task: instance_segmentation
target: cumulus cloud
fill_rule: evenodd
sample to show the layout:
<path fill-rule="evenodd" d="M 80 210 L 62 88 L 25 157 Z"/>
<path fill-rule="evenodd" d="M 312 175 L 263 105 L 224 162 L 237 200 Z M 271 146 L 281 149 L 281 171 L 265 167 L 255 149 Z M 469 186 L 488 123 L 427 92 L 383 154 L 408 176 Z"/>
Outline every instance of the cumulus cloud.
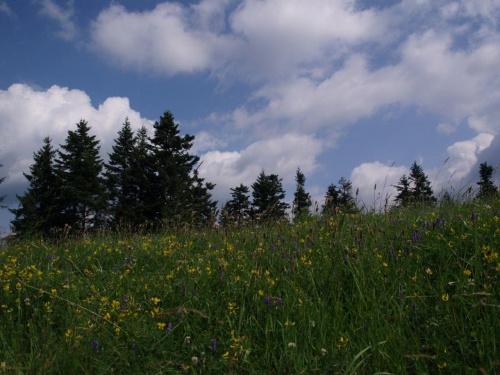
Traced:
<path fill-rule="evenodd" d="M 167 2 L 159 4 L 152 10 L 141 12 L 130 12 L 123 6 L 114 4 L 100 13 L 97 19 L 91 25 L 91 37 L 94 48 L 121 65 L 141 70 L 148 69 L 169 75 L 202 71 L 215 66 L 220 58 L 232 49 L 232 43 L 231 39 L 210 31 L 216 17 L 226 2 L 220 1 L 205 1 L 190 9 L 178 3 L 171 3 Z M 200 25 L 192 25 L 194 19 L 200 20 Z"/>
<path fill-rule="evenodd" d="M 278 137 L 257 141 L 240 151 L 209 151 L 201 156 L 202 163 L 199 169 L 200 175 L 217 184 L 213 196 L 222 203 L 228 199 L 229 189 L 237 186 L 241 183 L 250 186 L 256 179 L 262 168 L 268 173 L 276 173 L 282 178 L 285 185 L 292 186 L 297 166 L 306 174 L 314 172 L 318 168 L 317 157 L 323 150 L 323 142 L 313 136 L 294 133 L 290 133 Z"/>
<path fill-rule="evenodd" d="M 0 142 L 1 158 L 3 166 L 1 175 L 7 175 L 2 187 L 8 191 L 8 204 L 15 201 L 15 193 L 19 194 L 23 191 L 26 181 L 21 172 L 29 172 L 29 167 L 33 162 L 33 153 L 41 147 L 45 137 L 50 136 L 55 148 L 64 143 L 67 136 L 68 130 L 74 130 L 81 119 L 88 121 L 91 131 L 101 142 L 101 153 L 103 157 L 107 157 L 107 152 L 111 152 L 111 145 L 127 116 L 135 129 L 152 122 L 142 117 L 137 111 L 131 109 L 128 98 L 112 97 L 108 98 L 96 108 L 92 106 L 90 98 L 85 92 L 55 85 L 46 90 L 38 91 L 25 84 L 14 84 L 6 90 L 0 90 L 0 132 L 3 138 Z"/>
<path fill-rule="evenodd" d="M 409 175 L 409 169 L 405 166 L 395 166 L 394 163 L 389 165 L 376 161 L 364 163 L 354 168 L 351 174 L 350 179 L 353 185 L 354 190 L 359 189 L 359 193 L 358 200 L 361 205 L 369 209 L 378 209 L 383 208 L 386 203 L 386 199 L 389 204 L 392 203 L 397 193 L 397 189 L 393 186 L 398 184 L 400 178 L 404 175 Z"/>
<path fill-rule="evenodd" d="M 64 40 L 69 41 L 74 40 L 77 35 L 77 30 L 76 25 L 74 21 L 74 0 L 68 1 L 65 7 L 59 5 L 53 0 L 38 0 L 37 2 L 41 7 L 40 14 L 46 16 L 54 21 L 59 24 L 60 28 L 61 29 L 55 34 Z"/>

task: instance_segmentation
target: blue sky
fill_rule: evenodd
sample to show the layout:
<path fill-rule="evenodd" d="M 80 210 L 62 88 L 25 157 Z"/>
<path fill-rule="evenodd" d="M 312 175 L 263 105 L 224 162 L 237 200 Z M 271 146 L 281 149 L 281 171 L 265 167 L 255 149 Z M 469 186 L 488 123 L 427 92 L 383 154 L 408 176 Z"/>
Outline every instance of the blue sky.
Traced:
<path fill-rule="evenodd" d="M 262 168 L 283 178 L 289 201 L 293 199 L 295 168 L 300 167 L 307 177 L 306 188 L 315 200 L 322 201 L 328 185 L 344 177 L 351 179 L 362 203 L 373 205 L 373 197 L 394 197 L 394 185 L 416 159 L 431 179 L 436 194 L 447 188 L 457 190 L 477 180 L 479 163 L 486 161 L 495 166 L 500 162 L 498 132 L 500 128 L 500 0 L 390 0 L 196 0 L 188 1 L 0 0 L 0 164 L 0 176 L 6 176 L 0 193 L 9 195 L 4 203 L 16 208 L 15 194 L 22 194 L 27 184 L 21 172 L 29 170 L 33 155 L 48 134 L 58 146 L 80 119 L 86 119 L 101 142 L 104 159 L 126 116 L 135 128 L 152 125 L 166 109 L 173 112 L 182 132 L 196 135 L 194 150 L 203 162 L 199 170 L 206 179 L 217 184 L 213 196 L 222 203 L 229 199 L 229 189 L 243 183 L 251 186 Z M 0 214 L 0 228 L 7 229 L 10 216 L 4 209 Z"/>

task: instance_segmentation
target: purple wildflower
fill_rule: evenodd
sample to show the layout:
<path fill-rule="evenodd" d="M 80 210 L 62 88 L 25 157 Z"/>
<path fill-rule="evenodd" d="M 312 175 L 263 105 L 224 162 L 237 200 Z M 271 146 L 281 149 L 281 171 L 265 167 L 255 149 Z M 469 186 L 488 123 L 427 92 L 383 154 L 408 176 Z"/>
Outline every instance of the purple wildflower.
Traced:
<path fill-rule="evenodd" d="M 413 302 L 413 309 L 416 314 L 417 311 L 417 306 L 416 302 Z"/>
<path fill-rule="evenodd" d="M 211 347 L 213 352 L 217 351 L 216 350 L 216 339 L 214 338 L 212 339 L 210 339 Z"/>
<path fill-rule="evenodd" d="M 277 296 L 275 305 L 278 307 L 282 305 L 283 303 L 283 302 L 282 298 L 278 297 Z"/>
<path fill-rule="evenodd" d="M 168 323 L 167 330 L 167 334 L 169 334 L 172 330 L 172 323 L 170 323 L 172 322 Z"/>
<path fill-rule="evenodd" d="M 271 300 L 270 302 L 270 297 L 268 296 L 265 297 L 265 302 L 268 307 L 271 307 L 272 305 Z"/>
<path fill-rule="evenodd" d="M 99 353 L 99 349 L 98 348 L 99 344 L 98 340 L 94 338 L 93 340 L 92 338 L 91 345 L 94 350 L 96 354 Z"/>
<path fill-rule="evenodd" d="M 132 349 L 135 350 L 137 350 L 137 346 L 134 342 L 132 345 Z"/>

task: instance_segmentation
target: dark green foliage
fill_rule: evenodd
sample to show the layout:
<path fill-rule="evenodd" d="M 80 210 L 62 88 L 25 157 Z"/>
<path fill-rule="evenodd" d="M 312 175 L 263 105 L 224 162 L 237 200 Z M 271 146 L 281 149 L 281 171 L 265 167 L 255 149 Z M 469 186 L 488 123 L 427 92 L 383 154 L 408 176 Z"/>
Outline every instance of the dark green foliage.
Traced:
<path fill-rule="evenodd" d="M 410 169 L 411 173 L 409 179 L 413 184 L 412 191 L 411 189 L 413 202 L 434 202 L 437 200 L 433 195 L 433 191 L 430 182 L 424 172 L 421 166 L 418 165 L 415 160 Z"/>
<path fill-rule="evenodd" d="M 0 196 L 0 203 L 3 202 L 6 197 L 6 195 L 2 195 L 4 196 Z M 0 185 L 5 179 L 5 177 L 1 177 L 0 180 Z M 0 208 L 6 208 L 2 205 L 0 205 Z M 2 163 L 1 165 L 0 163 L 0 168 L 3 167 Z"/>
<path fill-rule="evenodd" d="M 246 220 L 251 216 L 251 204 L 249 198 L 249 188 L 241 183 L 239 186 L 231 189 L 231 200 L 227 202 L 224 206 L 221 211 L 220 217 L 220 221 L 221 225 L 232 224 L 240 224 Z"/>
<path fill-rule="evenodd" d="M 309 210 L 312 204 L 310 194 L 305 191 L 304 187 L 306 179 L 304 175 L 298 167 L 297 169 L 295 179 L 297 186 L 296 190 L 294 194 L 293 209 L 293 213 L 295 217 L 300 217 L 301 215 L 309 213 Z"/>
<path fill-rule="evenodd" d="M 338 182 L 338 186 L 332 184 L 328 187 L 327 192 L 325 196 L 325 204 L 322 211 L 326 213 L 331 212 L 337 208 L 344 210 L 351 213 L 359 211 L 358 210 L 355 199 L 352 192 L 352 182 L 344 177 L 341 177 Z"/>
<path fill-rule="evenodd" d="M 327 192 L 325 196 L 325 203 L 323 207 L 323 212 L 326 213 L 331 213 L 339 204 L 339 191 L 336 185 L 334 184 L 330 184 L 327 189 Z"/>
<path fill-rule="evenodd" d="M 61 215 L 67 224 L 78 231 L 82 231 L 103 224 L 103 212 L 105 203 L 103 182 L 100 175 L 104 163 L 99 156 L 99 141 L 89 134 L 90 128 L 85 120 L 81 120 L 77 125 L 77 131 L 69 131 L 65 144 L 61 146 L 62 150 L 58 151 L 59 158 L 56 162 L 57 171 L 62 182 L 62 200 Z"/>
<path fill-rule="evenodd" d="M 275 174 L 266 175 L 264 170 L 262 170 L 256 181 L 252 185 L 253 192 L 252 193 L 253 200 L 252 205 L 254 215 L 258 216 L 259 219 L 264 220 L 280 219 L 285 217 L 286 211 L 290 206 L 286 203 L 281 201 L 285 198 L 285 192 L 282 186 L 282 180 Z"/>
<path fill-rule="evenodd" d="M 492 166 L 485 162 L 480 165 L 480 171 L 479 169 L 480 181 L 476 184 L 478 184 L 480 188 L 478 194 L 478 198 L 490 197 L 494 195 L 499 191 L 492 181 L 493 170 L 494 171 Z"/>
<path fill-rule="evenodd" d="M 135 154 L 136 140 L 128 119 L 126 119 L 121 130 L 118 133 L 118 137 L 112 147 L 113 151 L 109 156 L 109 161 L 105 166 L 105 171 L 104 175 L 107 192 L 109 208 L 107 213 L 110 217 L 111 223 L 113 226 L 121 224 L 135 225 L 139 223 L 137 219 L 139 218 L 136 213 L 138 206 L 139 189 L 136 172 L 134 167 L 136 152 Z"/>
<path fill-rule="evenodd" d="M 398 194 L 395 199 L 398 205 L 405 206 L 409 204 L 411 202 L 412 198 L 412 193 L 410 189 L 410 182 L 407 176 L 403 175 L 400 179 L 398 185 L 395 185 L 396 188 L 398 192 Z"/>
<path fill-rule="evenodd" d="M 357 210 L 356 203 L 352 191 L 352 182 L 342 176 L 338 182 L 339 186 L 339 206 L 348 212 L 356 212 Z"/>
<path fill-rule="evenodd" d="M 150 192 L 155 199 L 154 204 L 149 211 L 149 219 L 155 221 L 159 220 L 179 222 L 205 222 L 213 213 L 215 209 L 215 203 L 211 201 L 211 196 L 209 192 L 215 185 L 208 183 L 203 184 L 203 179 L 199 177 L 197 171 L 194 171 L 194 167 L 199 161 L 199 157 L 188 153 L 194 142 L 194 136 L 188 135 L 180 137 L 178 127 L 171 112 L 167 111 L 154 126 L 154 135 L 151 140 L 152 148 L 152 157 L 151 161 L 154 165 L 155 174 L 151 176 L 152 188 Z"/>
<path fill-rule="evenodd" d="M 44 138 L 44 145 L 38 152 L 34 153 L 34 163 L 30 167 L 30 174 L 23 173 L 29 183 L 29 187 L 23 196 L 16 195 L 20 203 L 19 208 L 10 210 L 15 216 L 11 223 L 13 231 L 18 235 L 24 235 L 28 233 L 37 233 L 45 236 L 52 234 L 54 229 L 62 227 L 64 225 L 59 214 L 60 203 L 61 181 L 56 173 L 54 165 L 56 151 L 54 151 L 49 137 Z"/>
<path fill-rule="evenodd" d="M 416 160 L 410 168 L 410 176 L 403 175 L 398 184 L 394 186 L 398 190 L 398 194 L 395 199 L 396 203 L 400 206 L 406 206 L 410 204 L 421 203 L 432 203 L 437 201 L 433 194 L 433 191 L 430 183 L 421 166 L 416 163 Z"/>

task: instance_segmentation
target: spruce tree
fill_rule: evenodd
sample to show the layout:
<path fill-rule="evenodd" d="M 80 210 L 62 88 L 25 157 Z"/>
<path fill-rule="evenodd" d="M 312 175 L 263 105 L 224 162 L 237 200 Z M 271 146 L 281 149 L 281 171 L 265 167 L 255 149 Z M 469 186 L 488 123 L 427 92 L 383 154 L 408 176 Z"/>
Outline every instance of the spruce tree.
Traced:
<path fill-rule="evenodd" d="M 290 206 L 286 203 L 282 201 L 286 195 L 282 185 L 282 180 L 275 174 L 266 175 L 264 170 L 262 170 L 256 181 L 252 185 L 253 192 L 252 193 L 253 200 L 252 205 L 253 213 L 258 216 L 261 220 L 266 220 L 281 219 L 285 217 L 286 211 Z"/>
<path fill-rule="evenodd" d="M 109 207 L 107 212 L 113 225 L 122 224 L 134 225 L 138 224 L 136 216 L 137 203 L 138 199 L 138 188 L 133 165 L 134 161 L 136 139 L 127 118 L 118 134 L 118 138 L 114 140 L 115 144 L 112 147 L 112 152 L 109 156 L 109 162 L 105 164 L 105 170 L 104 175 Z"/>
<path fill-rule="evenodd" d="M 220 221 L 221 225 L 232 224 L 240 224 L 244 222 L 247 218 L 251 216 L 251 205 L 249 197 L 249 188 L 241 183 L 240 185 L 234 188 L 231 188 L 231 200 L 227 202 L 224 206 L 221 211 L 220 217 Z"/>
<path fill-rule="evenodd" d="M 9 210 L 16 216 L 11 222 L 12 229 L 16 234 L 21 236 L 30 233 L 36 233 L 45 236 L 53 234 L 54 229 L 61 228 L 64 224 L 59 213 L 60 205 L 59 199 L 61 182 L 56 173 L 54 164 L 56 151 L 54 151 L 49 136 L 43 140 L 44 144 L 39 151 L 33 154 L 34 162 L 30 167 L 30 174 L 24 173 L 23 174 L 30 184 L 23 196 L 16 195 L 20 203 L 19 208 Z"/>
<path fill-rule="evenodd" d="M 89 136 L 90 127 L 86 121 L 82 120 L 77 125 L 76 131 L 69 131 L 65 143 L 58 152 L 59 157 L 56 162 L 57 171 L 62 182 L 62 195 L 63 205 L 61 213 L 66 223 L 76 230 L 82 231 L 102 224 L 105 204 L 104 195 L 104 188 L 101 173 L 103 162 L 99 155 L 100 146 L 96 136 Z"/>
<path fill-rule="evenodd" d="M 480 181 L 477 183 L 480 188 L 477 196 L 480 198 L 490 197 L 494 195 L 499 191 L 492 181 L 493 170 L 494 171 L 492 166 L 485 162 L 480 164 L 479 174 L 480 176 Z"/>
<path fill-rule="evenodd" d="M 189 153 L 194 141 L 194 136 L 188 135 L 181 137 L 178 127 L 171 112 L 166 111 L 154 125 L 154 135 L 151 140 L 152 148 L 152 159 L 155 169 L 155 173 L 152 177 L 152 193 L 156 200 L 152 212 L 154 220 L 163 220 L 181 222 L 192 222 L 193 218 L 197 221 L 205 221 L 209 213 L 215 211 L 215 205 L 211 200 L 210 190 L 215 186 L 209 183 L 203 184 L 204 180 L 198 176 L 197 172 L 193 170 L 195 165 L 199 162 L 199 157 Z"/>
<path fill-rule="evenodd" d="M 6 196 L 7 195 L 2 195 L 4 196 L 0 196 L 0 203 L 1 203 L 5 200 Z M 5 179 L 5 177 L 1 177 L 0 180 L 0 184 L 2 184 Z M 0 208 L 6 208 L 5 206 L 1 205 L 0 204 Z M 3 167 L 3 164 L 0 164 L 0 168 Z"/>
<path fill-rule="evenodd" d="M 297 169 L 295 179 L 297 185 L 295 193 L 294 192 L 293 211 L 294 217 L 299 217 L 304 214 L 309 213 L 309 210 L 312 204 L 310 194 L 305 191 L 304 187 L 306 179 L 304 175 L 298 167 Z"/>
<path fill-rule="evenodd" d="M 339 193 L 340 193 L 336 185 L 334 184 L 330 184 L 327 189 L 327 191 L 325 197 L 325 203 L 322 209 L 324 214 L 325 213 L 332 213 L 339 204 Z"/>
<path fill-rule="evenodd" d="M 412 200 L 412 194 L 410 188 L 410 181 L 406 175 L 403 175 L 400 179 L 398 185 L 394 185 L 398 192 L 397 197 L 396 195 L 395 200 L 399 206 L 407 206 Z"/>
<path fill-rule="evenodd" d="M 338 182 L 339 186 L 339 191 L 338 202 L 339 206 L 347 212 L 353 212 L 357 211 L 356 204 L 352 191 L 352 182 L 344 177 L 341 177 Z"/>
<path fill-rule="evenodd" d="M 138 224 L 157 220 L 158 217 L 156 213 L 158 203 L 155 197 L 156 195 L 154 184 L 157 178 L 155 171 L 155 161 L 151 152 L 151 145 L 148 136 L 147 128 L 142 126 L 137 132 L 135 139 L 135 147 L 133 151 L 131 170 L 131 174 L 134 178 L 137 189 L 137 201 L 135 211 L 135 219 Z"/>
<path fill-rule="evenodd" d="M 410 169 L 410 174 L 409 179 L 413 184 L 411 191 L 412 199 L 415 202 L 434 202 L 437 200 L 433 195 L 433 191 L 430 182 L 424 172 L 421 166 L 418 165 L 415 160 Z"/>

